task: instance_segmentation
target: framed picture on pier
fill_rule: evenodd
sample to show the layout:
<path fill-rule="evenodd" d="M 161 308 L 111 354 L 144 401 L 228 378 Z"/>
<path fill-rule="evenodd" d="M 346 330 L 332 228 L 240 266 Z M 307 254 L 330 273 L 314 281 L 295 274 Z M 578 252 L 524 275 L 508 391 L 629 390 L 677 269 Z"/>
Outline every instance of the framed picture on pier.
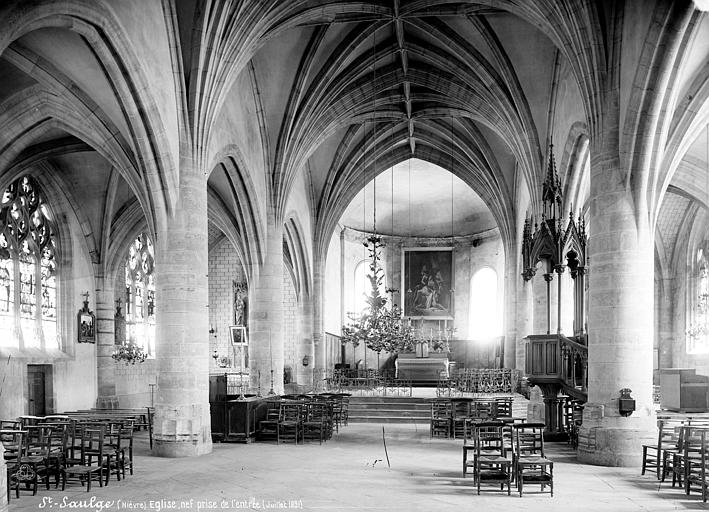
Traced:
<path fill-rule="evenodd" d="M 404 247 L 402 255 L 402 284 L 401 289 L 404 294 L 404 316 L 412 318 L 420 318 L 434 320 L 452 320 L 454 316 L 453 289 L 454 278 L 453 247 L 418 247 L 408 248 Z"/>
<path fill-rule="evenodd" d="M 230 327 L 230 335 L 231 343 L 234 349 L 235 355 L 235 359 L 240 362 L 240 372 L 249 367 L 248 342 L 246 331 L 246 327 L 242 325 L 234 325 Z"/>
<path fill-rule="evenodd" d="M 83 302 L 83 307 L 79 311 L 77 315 L 77 321 L 78 343 L 95 343 L 96 339 L 95 326 L 95 315 L 89 308 L 89 303 L 88 301 L 89 293 L 85 292 L 83 295 L 85 298 Z"/>

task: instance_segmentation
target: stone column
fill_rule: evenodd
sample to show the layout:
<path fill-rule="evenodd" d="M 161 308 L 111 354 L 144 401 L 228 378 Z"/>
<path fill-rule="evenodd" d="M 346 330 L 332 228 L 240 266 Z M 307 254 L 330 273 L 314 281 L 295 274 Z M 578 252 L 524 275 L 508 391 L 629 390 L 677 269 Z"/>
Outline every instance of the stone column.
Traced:
<path fill-rule="evenodd" d="M 0 512 L 8 512 L 7 482 L 7 472 L 6 463 L 4 459 L 4 448 L 0 442 Z"/>
<path fill-rule="evenodd" d="M 194 456 L 212 452 L 208 386 L 209 382 L 208 255 L 207 222 L 207 198 L 206 177 L 189 169 L 181 172 L 179 198 L 172 215 L 160 219 L 156 241 L 156 353 L 158 376 L 155 409 L 153 454 L 160 456 L 173 457 Z"/>
<path fill-rule="evenodd" d="M 111 356 L 115 348 L 115 340 L 114 321 L 115 317 L 114 300 L 114 287 L 111 279 L 104 276 L 97 276 L 96 303 L 97 369 L 98 387 L 97 408 L 114 409 L 119 407 L 119 402 L 116 392 L 116 378 L 115 371 L 116 363 Z"/>
<path fill-rule="evenodd" d="M 534 333 L 533 328 L 533 295 L 532 293 L 533 281 L 523 281 L 520 275 L 516 277 L 522 281 L 517 287 L 517 292 L 516 317 L 515 315 L 517 339 L 516 338 L 515 368 L 524 372 L 525 371 L 526 359 L 525 344 L 522 340 L 526 336 Z"/>
<path fill-rule="evenodd" d="M 266 396 L 271 386 L 271 370 L 273 370 L 273 391 L 277 394 L 283 393 L 283 375 L 284 353 L 283 326 L 283 230 L 282 223 L 275 220 L 274 212 L 270 211 L 268 215 L 264 260 L 257 272 L 251 272 L 255 276 L 250 295 L 250 317 L 249 321 L 251 380 L 252 387 L 257 388 L 259 384 L 259 373 L 261 393 Z"/>
<path fill-rule="evenodd" d="M 297 315 L 297 332 L 299 342 L 297 351 L 295 364 L 296 368 L 294 368 L 296 381 L 299 385 L 304 386 L 309 390 L 313 387 L 314 354 L 313 335 L 313 308 L 312 299 L 307 296 L 302 296 L 298 302 Z M 308 365 L 304 367 L 303 362 L 306 356 L 308 359 Z"/>
<path fill-rule="evenodd" d="M 324 336 L 323 333 L 323 313 L 324 305 L 323 282 L 325 278 L 325 266 L 324 259 L 314 253 L 313 264 L 313 295 L 311 300 L 313 311 L 313 324 L 312 328 L 314 357 L 314 369 L 327 369 L 327 356 Z"/>
<path fill-rule="evenodd" d="M 658 334 L 659 369 L 668 368 L 672 368 L 674 363 L 673 354 L 674 330 L 673 319 L 677 303 L 672 300 L 674 294 L 675 284 L 675 278 L 662 278 L 657 281 L 659 289 L 656 295 L 656 314 L 659 313 Z M 684 341 L 683 337 L 680 338 Z"/>
<path fill-rule="evenodd" d="M 653 247 L 647 212 L 637 213 L 631 190 L 626 185 L 625 173 L 621 172 L 617 149 L 606 147 L 591 150 L 590 238 L 589 313 L 588 400 L 579 437 L 578 457 L 581 462 L 612 466 L 640 465 L 641 445 L 655 438 L 655 420 L 652 398 L 653 309 Z M 622 388 L 631 388 L 637 411 L 628 417 L 619 416 L 618 399 Z M 613 133 L 606 135 L 610 140 L 614 140 Z"/>
<path fill-rule="evenodd" d="M 506 270 L 503 289 L 504 297 L 503 332 L 505 336 L 504 343 L 504 358 L 501 365 L 505 368 L 516 368 L 517 325 L 516 318 L 517 300 L 516 291 L 518 287 L 517 279 L 516 266 L 510 263 L 510 258 L 506 258 Z"/>

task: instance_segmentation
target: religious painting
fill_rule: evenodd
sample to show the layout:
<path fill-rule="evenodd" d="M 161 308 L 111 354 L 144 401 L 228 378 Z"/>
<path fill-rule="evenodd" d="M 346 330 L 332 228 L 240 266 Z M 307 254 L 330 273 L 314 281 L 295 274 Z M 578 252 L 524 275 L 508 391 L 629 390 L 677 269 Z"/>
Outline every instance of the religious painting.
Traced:
<path fill-rule="evenodd" d="M 240 370 L 242 371 L 249 367 L 248 342 L 245 326 L 234 325 L 230 327 L 230 336 L 232 345 L 234 349 L 235 360 L 240 362 Z"/>
<path fill-rule="evenodd" d="M 232 283 L 233 287 L 234 324 L 234 325 L 247 327 L 248 317 L 248 291 L 247 284 L 244 282 L 238 283 L 235 279 Z"/>
<path fill-rule="evenodd" d="M 453 257 L 453 249 L 436 247 L 426 248 L 403 248 L 402 263 L 402 290 L 405 294 L 404 307 L 404 315 L 411 318 L 442 319 L 453 319 L 453 284 L 454 280 Z"/>
<path fill-rule="evenodd" d="M 96 339 L 95 330 L 95 316 L 89 308 L 88 301 L 88 291 L 84 295 L 85 299 L 83 302 L 83 308 L 79 310 L 77 317 L 78 343 L 95 343 Z"/>

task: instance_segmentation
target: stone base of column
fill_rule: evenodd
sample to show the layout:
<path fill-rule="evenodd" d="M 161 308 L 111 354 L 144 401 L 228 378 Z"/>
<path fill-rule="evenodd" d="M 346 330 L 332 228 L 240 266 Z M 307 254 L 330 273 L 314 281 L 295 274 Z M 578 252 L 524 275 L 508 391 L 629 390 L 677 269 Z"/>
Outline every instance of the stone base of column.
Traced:
<path fill-rule="evenodd" d="M 7 479 L 7 474 L 6 463 L 4 459 L 4 449 L 1 443 L 0 445 L 0 512 L 8 512 Z"/>
<path fill-rule="evenodd" d="M 584 411 L 583 424 L 580 430 L 577 457 L 579 462 L 596 465 L 607 466 L 640 467 L 642 456 L 642 445 L 655 443 L 657 438 L 656 416 L 637 416 L 623 417 L 616 415 L 604 416 L 605 405 L 595 404 L 586 404 Z"/>
<path fill-rule="evenodd" d="M 117 396 L 100 396 L 97 398 L 96 407 L 98 409 L 119 409 L 119 400 Z"/>
<path fill-rule="evenodd" d="M 203 455 L 212 452 L 212 440 L 208 409 L 210 405 L 206 406 L 207 418 L 201 413 L 205 410 L 201 404 L 195 404 L 190 406 L 177 406 L 157 405 L 155 409 L 154 424 L 153 447 L 152 454 L 156 456 L 177 458 Z"/>

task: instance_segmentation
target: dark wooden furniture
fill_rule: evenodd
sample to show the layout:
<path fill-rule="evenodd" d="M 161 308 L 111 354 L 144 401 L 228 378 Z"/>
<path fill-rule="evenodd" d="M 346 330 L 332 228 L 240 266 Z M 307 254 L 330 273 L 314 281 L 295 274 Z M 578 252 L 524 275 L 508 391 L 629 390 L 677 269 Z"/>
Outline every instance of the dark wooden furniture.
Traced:
<path fill-rule="evenodd" d="M 545 457 L 544 448 L 543 432 L 545 427 L 545 423 L 520 423 L 512 426 L 514 437 L 514 449 L 513 458 L 514 478 L 521 498 L 523 494 L 525 484 L 540 484 L 542 493 L 547 486 L 552 497 L 553 495 L 553 462 Z"/>
<path fill-rule="evenodd" d="M 661 400 L 661 408 L 665 410 L 685 412 L 702 412 L 709 411 L 709 377 L 696 374 L 696 370 L 691 368 L 667 368 L 660 371 Z"/>
<path fill-rule="evenodd" d="M 451 434 L 451 404 L 449 399 L 432 399 L 431 404 L 430 429 L 430 437 L 442 437 L 449 438 Z"/>
<path fill-rule="evenodd" d="M 267 399 L 248 394 L 241 396 L 227 394 L 227 375 L 212 375 L 210 379 L 209 393 L 212 436 L 214 441 L 233 442 L 251 442 L 254 438 L 258 431 L 260 422 L 266 419 L 268 407 Z"/>
<path fill-rule="evenodd" d="M 501 491 L 506 484 L 508 496 L 511 494 L 512 461 L 506 457 L 505 446 L 503 436 L 504 424 L 500 422 L 483 422 L 476 425 L 474 439 L 475 437 L 474 479 L 477 485 L 477 494 L 480 495 L 481 483 L 499 485 Z"/>

